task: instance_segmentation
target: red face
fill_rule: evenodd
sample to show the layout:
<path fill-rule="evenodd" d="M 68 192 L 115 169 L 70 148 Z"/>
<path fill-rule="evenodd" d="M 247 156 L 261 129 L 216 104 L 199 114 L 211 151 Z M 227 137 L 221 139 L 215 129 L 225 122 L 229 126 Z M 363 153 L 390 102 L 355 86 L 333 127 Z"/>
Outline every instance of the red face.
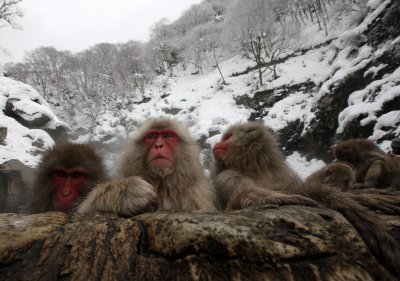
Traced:
<path fill-rule="evenodd" d="M 144 144 L 148 151 L 147 157 L 147 161 L 151 166 L 160 167 L 170 167 L 173 161 L 174 157 L 174 153 L 176 148 L 179 143 L 179 139 L 175 131 L 169 128 L 163 129 L 153 129 L 146 132 L 144 139 Z"/>
<path fill-rule="evenodd" d="M 61 166 L 54 169 L 51 175 L 51 179 L 53 187 L 54 187 L 53 198 L 56 202 L 57 210 L 66 212 L 71 209 L 79 197 L 80 193 L 80 189 L 87 181 L 87 174 L 85 169 L 81 167 L 68 168 Z"/>
<path fill-rule="evenodd" d="M 226 153 L 227 147 L 228 149 L 230 139 L 232 135 L 230 134 L 226 134 L 219 143 L 216 144 L 213 149 L 213 153 L 215 158 L 217 159 L 219 158 Z"/>

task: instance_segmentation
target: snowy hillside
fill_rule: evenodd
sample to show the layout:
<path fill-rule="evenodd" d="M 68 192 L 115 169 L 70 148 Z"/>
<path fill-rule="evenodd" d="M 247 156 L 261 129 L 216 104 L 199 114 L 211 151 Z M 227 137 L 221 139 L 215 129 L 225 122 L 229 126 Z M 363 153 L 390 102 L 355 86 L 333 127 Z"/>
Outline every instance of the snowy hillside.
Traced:
<path fill-rule="evenodd" d="M 263 75 L 264 86 L 259 86 L 259 78 L 253 62 L 238 55 L 219 64 L 227 85 L 223 84 L 218 69 L 202 74 L 192 75 L 197 69 L 179 64 L 153 79 L 142 91 L 138 91 L 129 99 L 129 106 L 100 113 L 95 121 L 96 125 L 84 134 L 72 128 L 75 142 L 94 142 L 106 153 L 116 154 L 127 134 L 133 133 L 135 128 L 148 118 L 164 116 L 181 120 L 189 127 L 192 134 L 201 144 L 206 169 L 209 165 L 210 148 L 220 139 L 222 133 L 229 125 L 250 120 L 260 120 L 277 134 L 288 161 L 303 177 L 325 164 L 319 159 L 330 160 L 330 148 L 335 142 L 352 137 L 367 137 L 377 142 L 384 149 L 388 149 L 390 139 L 400 134 L 400 36 L 398 28 L 391 28 L 391 18 L 396 18 L 397 1 L 372 0 L 368 2 L 368 12 L 364 20 L 344 20 L 330 32 L 330 36 L 326 37 L 323 31 L 317 31 L 315 25 L 303 29 L 303 48 L 282 58 L 277 66 L 277 77 L 268 69 Z M 23 151 L 29 151 L 33 143 L 27 142 L 22 150 L 14 151 L 14 155 L 4 154 L 3 159 L 22 156 Z M 114 156 L 107 156 L 109 167 L 113 166 Z M 46 138 L 44 147 L 52 143 Z M 61 124 L 53 115 L 54 124 Z M 25 131 L 18 135 L 25 140 Z M 3 85 L 2 95 L 7 92 Z M 31 164 L 34 160 L 23 159 Z M 85 123 L 80 121 L 79 126 L 83 127 Z M 395 12 L 387 12 L 391 7 Z M 4 149 L 11 150 L 8 144 Z"/>
<path fill-rule="evenodd" d="M 399 127 L 400 113 L 399 108 L 382 114 L 382 108 L 386 102 L 391 101 L 400 95 L 399 80 L 399 67 L 384 75 L 377 75 L 387 66 L 383 64 L 376 65 L 376 61 L 400 41 L 398 37 L 382 43 L 377 47 L 370 46 L 364 33 L 382 14 L 391 1 L 369 1 L 370 13 L 358 26 L 352 27 L 330 43 L 292 56 L 278 66 L 278 79 L 273 79 L 271 72 L 264 72 L 265 86 L 258 88 L 256 71 L 244 72 L 253 65 L 251 61 L 236 57 L 220 64 L 221 70 L 228 85 L 223 85 L 218 70 L 202 75 L 190 75 L 192 69 L 182 70 L 179 66 L 174 68 L 172 72 L 157 77 L 138 100 L 130 112 L 126 112 L 130 123 L 139 124 L 148 118 L 164 116 L 179 119 L 189 126 L 194 137 L 205 143 L 204 148 L 210 147 L 218 141 L 223 131 L 230 125 L 237 122 L 244 122 L 250 119 L 259 119 L 278 134 L 296 122 L 302 124 L 302 128 L 298 134 L 303 135 L 313 130 L 313 123 L 320 122 L 316 116 L 319 104 L 324 97 L 330 95 L 334 99 L 335 89 L 355 73 L 362 70 L 364 77 L 369 76 L 375 78 L 362 89 L 350 93 L 349 97 L 337 96 L 345 106 L 340 110 L 340 114 L 333 117 L 336 121 L 332 134 L 338 138 L 352 121 L 357 121 L 359 128 L 373 122 L 373 129 L 367 137 L 380 143 L 383 149 L 387 149 L 391 137 L 400 134 Z M 101 141 L 111 134 L 118 138 L 124 130 L 118 123 L 117 116 L 105 115 L 100 118 L 94 135 L 88 135 L 78 140 L 96 140 Z M 297 151 L 288 143 L 289 139 L 280 136 L 281 145 L 290 152 L 289 160 L 296 166 L 305 161 L 300 155 L 315 156 L 305 151 Z M 309 174 L 304 165 L 298 169 L 300 174 Z M 320 44 L 323 40 L 323 36 L 313 39 Z M 332 141 L 320 138 L 320 142 L 328 143 Z M 261 101 L 257 103 L 257 95 L 262 96 Z M 242 102 L 244 96 L 251 104 Z M 328 103 L 322 110 L 331 108 Z M 321 166 L 323 162 L 318 162 L 317 166 Z M 141 98 L 147 102 L 141 103 Z M 321 124 L 326 127 L 331 124 Z M 356 119 L 361 116 L 361 121 Z"/>

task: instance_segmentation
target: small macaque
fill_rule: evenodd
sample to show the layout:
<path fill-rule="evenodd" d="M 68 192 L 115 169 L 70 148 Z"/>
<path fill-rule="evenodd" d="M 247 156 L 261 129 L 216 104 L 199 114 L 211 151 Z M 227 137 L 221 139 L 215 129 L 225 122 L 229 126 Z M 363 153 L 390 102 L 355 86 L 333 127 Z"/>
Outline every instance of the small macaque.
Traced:
<path fill-rule="evenodd" d="M 84 213 L 93 212 L 109 212 L 126 217 L 146 212 L 158 210 L 180 210 L 191 211 L 200 210 L 211 211 L 215 210 L 215 197 L 214 192 L 209 185 L 200 162 L 200 151 L 199 147 L 190 135 L 187 129 L 179 122 L 167 119 L 155 119 L 149 121 L 142 126 L 132 139 L 128 141 L 119 163 L 116 179 L 98 186 L 80 206 L 78 212 Z"/>
<path fill-rule="evenodd" d="M 49 211 L 60 211 L 67 212 L 73 210 L 90 191 L 98 184 L 108 179 L 107 172 L 101 156 L 89 146 L 84 144 L 61 144 L 54 147 L 45 152 L 40 162 L 37 167 L 31 192 L 30 212 L 37 213 Z"/>
<path fill-rule="evenodd" d="M 346 163 L 334 163 L 328 165 L 312 174 L 305 180 L 304 189 L 302 194 L 311 198 L 324 206 L 340 212 L 357 230 L 378 260 L 384 264 L 390 271 L 398 277 L 400 276 L 400 246 L 393 237 L 389 234 L 387 225 L 373 212 L 367 209 L 366 207 L 387 213 L 394 214 L 399 212 L 399 207 L 388 202 L 372 199 L 364 196 L 341 191 L 348 189 L 354 178 L 353 172 Z"/>
<path fill-rule="evenodd" d="M 239 209 L 254 205 L 263 204 L 324 206 L 335 210 L 343 214 L 358 231 L 375 256 L 392 272 L 397 276 L 400 276 L 400 248 L 396 241 L 389 234 L 386 224 L 378 219 L 377 215 L 359 204 L 344 192 L 328 183 L 324 183 L 325 177 L 319 176 L 303 184 L 294 171 L 285 163 L 283 155 L 279 148 L 274 136 L 262 125 L 254 122 L 250 122 L 240 125 L 235 125 L 229 128 L 224 134 L 221 141 L 214 146 L 213 150 L 215 160 L 213 164 L 212 177 L 215 185 L 222 209 Z M 352 178 L 351 170 L 347 170 L 351 176 L 342 178 L 337 181 L 331 176 L 330 180 L 337 184 L 342 188 L 346 188 Z"/>
<path fill-rule="evenodd" d="M 367 139 L 353 139 L 337 144 L 334 149 L 334 155 L 337 160 L 346 162 L 346 163 L 350 164 L 355 171 L 356 175 L 356 181 L 355 188 L 370 188 L 374 187 L 379 188 L 386 188 L 390 187 L 400 189 L 400 161 L 397 157 L 392 157 L 379 148 L 375 143 Z"/>
<path fill-rule="evenodd" d="M 345 192 L 349 191 L 352 187 L 355 181 L 355 175 L 353 170 L 350 165 L 345 163 L 337 162 L 328 165 L 315 172 L 306 178 L 305 183 L 306 185 L 310 182 L 317 180 L 323 184 L 331 185 L 341 191 Z"/>
<path fill-rule="evenodd" d="M 317 186 L 318 184 L 331 187 L 343 192 L 350 192 L 355 180 L 355 176 L 354 172 L 351 167 L 347 164 L 342 162 L 336 162 L 328 165 L 313 173 L 305 179 L 305 186 Z M 400 214 L 400 207 L 386 201 L 372 198 L 368 197 L 368 195 L 348 193 L 345 195 L 356 201 L 360 204 L 373 210 L 377 210 L 389 214 Z"/>
<path fill-rule="evenodd" d="M 212 170 L 212 179 L 214 183 L 219 201 L 219 207 L 224 210 L 240 209 L 254 205 L 265 204 L 288 205 L 299 205 L 318 206 L 317 202 L 299 194 L 302 186 L 302 181 L 294 171 L 288 166 L 275 138 L 263 125 L 255 122 L 248 122 L 248 123 L 231 126 L 223 135 L 221 141 L 214 146 L 213 150 L 214 160 Z"/>

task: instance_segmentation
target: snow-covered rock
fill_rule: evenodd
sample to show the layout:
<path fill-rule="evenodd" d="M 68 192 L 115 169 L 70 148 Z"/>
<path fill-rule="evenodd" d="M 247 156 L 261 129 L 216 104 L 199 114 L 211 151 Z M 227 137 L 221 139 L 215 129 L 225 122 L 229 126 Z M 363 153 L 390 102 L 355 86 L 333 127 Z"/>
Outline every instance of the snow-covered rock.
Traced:
<path fill-rule="evenodd" d="M 0 128 L 2 133 L 0 143 L 0 164 L 12 159 L 16 159 L 28 166 L 34 166 L 40 158 L 40 152 L 54 144 L 54 139 L 56 135 L 66 131 L 69 127 L 66 123 L 61 121 L 55 116 L 47 102 L 43 99 L 37 91 L 28 85 L 11 79 L 6 77 L 0 77 Z"/>

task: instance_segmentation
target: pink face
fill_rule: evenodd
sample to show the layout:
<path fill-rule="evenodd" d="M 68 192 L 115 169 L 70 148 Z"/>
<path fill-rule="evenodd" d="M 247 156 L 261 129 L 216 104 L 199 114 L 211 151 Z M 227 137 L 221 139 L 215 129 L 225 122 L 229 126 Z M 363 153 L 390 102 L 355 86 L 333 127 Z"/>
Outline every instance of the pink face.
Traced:
<path fill-rule="evenodd" d="M 147 157 L 147 161 L 151 166 L 158 167 L 169 167 L 172 165 L 176 148 L 179 143 L 179 139 L 178 136 L 174 130 L 169 128 L 163 129 L 153 129 L 146 132 L 144 139 L 144 145 L 148 150 Z"/>
<path fill-rule="evenodd" d="M 215 158 L 217 159 L 219 158 L 226 153 L 227 147 L 228 149 L 230 139 L 232 135 L 230 134 L 226 134 L 219 143 L 216 144 L 213 149 L 213 153 Z"/>
<path fill-rule="evenodd" d="M 87 181 L 87 174 L 85 169 L 81 167 L 68 168 L 61 166 L 54 168 L 51 177 L 51 181 L 54 188 L 53 193 L 53 198 L 55 201 L 58 211 L 63 211 L 65 212 L 69 210 L 73 207 L 75 202 L 78 200 L 80 193 L 79 194 L 80 189 Z"/>

